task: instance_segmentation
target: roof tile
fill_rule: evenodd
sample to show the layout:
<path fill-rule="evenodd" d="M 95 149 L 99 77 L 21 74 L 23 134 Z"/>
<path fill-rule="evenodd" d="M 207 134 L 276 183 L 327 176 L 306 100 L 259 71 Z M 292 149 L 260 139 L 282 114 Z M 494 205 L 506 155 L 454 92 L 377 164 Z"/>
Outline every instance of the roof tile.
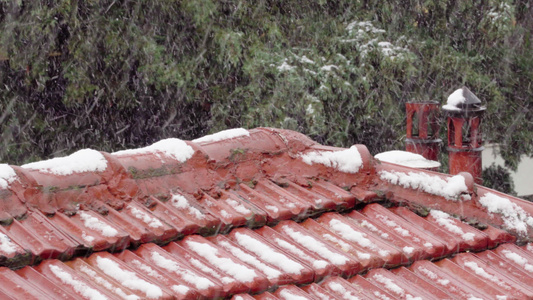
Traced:
<path fill-rule="evenodd" d="M 474 255 L 470 253 L 461 253 L 451 259 L 455 263 L 463 269 L 475 274 L 478 276 L 470 276 L 473 277 L 477 277 L 482 280 L 503 290 L 504 294 L 508 294 L 521 299 L 533 297 L 533 291 L 527 289 L 519 282 L 513 280 L 497 270 L 488 263 L 478 258 Z"/>
<path fill-rule="evenodd" d="M 401 268 L 394 269 L 390 271 L 398 276 L 403 278 L 412 284 L 429 293 L 435 298 L 440 299 L 445 299 L 453 297 L 445 291 L 423 277 L 420 276 L 406 268 L 402 266 Z"/>
<path fill-rule="evenodd" d="M 107 164 L 107 168 L 93 172 L 81 172 L 65 175 L 13 167 L 18 179 L 0 191 L 4 201 L 0 211 L 4 226 L 0 227 L 0 261 L 0 273 L 0 298 L 29 299 L 44 295 L 54 299 L 135 298 L 202 299 L 206 298 L 281 299 L 300 297 L 311 299 L 354 297 L 361 299 L 446 298 L 493 298 L 500 296 L 531 299 L 533 291 L 529 282 L 533 282 L 533 246 L 514 244 L 532 241 L 533 232 L 527 223 L 533 212 L 533 204 L 474 185 L 471 175 L 464 175 L 467 191 L 461 196 L 448 198 L 383 180 L 379 172 L 422 172 L 420 178 L 448 179 L 447 175 L 376 162 L 365 147 L 360 145 L 350 148 L 351 153 L 359 152 L 362 163 L 358 171 L 341 172 L 334 163 L 305 163 L 301 153 L 345 151 L 345 149 L 319 145 L 295 132 L 261 128 L 224 140 L 208 142 L 178 142 L 191 151 L 186 157 L 168 155 L 160 150 L 109 154 L 100 152 Z M 480 197 L 492 192 L 507 207 L 505 213 L 479 203 Z"/>
<path fill-rule="evenodd" d="M 359 252 L 356 252 L 357 257 L 361 257 L 360 253 L 365 253 L 366 255 L 370 254 L 371 267 L 382 267 L 386 266 L 391 267 L 400 265 L 409 261 L 403 252 L 394 246 L 389 244 L 365 229 L 360 227 L 358 228 L 350 219 L 335 213 L 327 213 L 320 216 L 317 221 L 322 226 L 333 232 L 338 236 L 346 243 L 353 247 L 357 248 Z"/>
<path fill-rule="evenodd" d="M 335 300 L 335 299 L 334 295 L 333 295 L 325 289 L 319 285 L 315 283 L 310 283 L 312 284 L 307 285 L 301 288 L 308 294 L 314 296 L 319 299 L 324 300 Z"/>

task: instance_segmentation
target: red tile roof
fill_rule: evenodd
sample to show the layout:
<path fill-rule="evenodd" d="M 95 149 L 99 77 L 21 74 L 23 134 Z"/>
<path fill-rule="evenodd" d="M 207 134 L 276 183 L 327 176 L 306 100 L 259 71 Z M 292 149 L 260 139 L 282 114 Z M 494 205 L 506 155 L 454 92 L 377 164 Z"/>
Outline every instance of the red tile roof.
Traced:
<path fill-rule="evenodd" d="M 106 168 L 56 172 L 49 168 L 33 169 L 11 166 L 17 176 L 2 179 L 8 184 L 0 188 L 2 199 L 0 210 L 0 298 L 5 299 L 139 299 L 143 298 L 182 299 L 219 298 L 250 299 L 368 299 L 495 298 L 502 296 L 519 299 L 533 299 L 533 204 L 477 185 L 469 174 L 453 176 L 408 168 L 374 160 L 366 148 L 360 145 L 347 149 L 322 146 L 293 131 L 259 127 L 222 140 L 197 142 L 168 141 L 174 148 L 153 148 L 114 154 L 100 152 Z M 187 156 L 177 156 L 173 149 L 188 152 Z"/>

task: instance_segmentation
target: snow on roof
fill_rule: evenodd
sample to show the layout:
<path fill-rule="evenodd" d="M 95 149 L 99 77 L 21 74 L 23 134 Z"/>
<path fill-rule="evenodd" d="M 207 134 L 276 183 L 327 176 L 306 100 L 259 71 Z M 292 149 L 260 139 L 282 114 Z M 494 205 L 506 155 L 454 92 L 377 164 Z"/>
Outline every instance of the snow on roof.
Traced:
<path fill-rule="evenodd" d="M 384 285 L 384 288 L 394 294 L 400 295 L 403 298 L 413 300 L 422 300 L 422 298 L 420 297 L 416 297 L 409 294 L 403 289 L 395 283 L 390 279 L 384 276 L 379 274 L 376 274 L 371 277 L 373 278 L 378 282 Z"/>
<path fill-rule="evenodd" d="M 494 275 L 489 274 L 487 271 L 480 266 L 474 261 L 468 261 L 464 263 L 464 266 L 468 268 L 474 272 L 478 275 L 493 282 L 507 290 L 511 290 L 513 286 L 511 286 Z"/>
<path fill-rule="evenodd" d="M 98 218 L 94 217 L 87 213 L 82 211 L 78 212 L 81 220 L 83 220 L 85 227 L 86 227 L 99 232 L 104 236 L 109 237 L 113 237 L 117 235 L 118 235 L 118 231 L 114 228 L 99 220 Z"/>
<path fill-rule="evenodd" d="M 285 234 L 298 243 L 302 245 L 307 249 L 327 259 L 332 263 L 336 265 L 342 265 L 346 263 L 349 259 L 345 256 L 333 252 L 326 247 L 326 245 L 321 242 L 313 237 L 312 236 L 303 234 L 292 229 L 286 225 L 281 228 Z"/>
<path fill-rule="evenodd" d="M 304 253 L 301 249 L 290 243 L 284 240 L 277 238 L 276 238 L 272 241 L 276 244 L 281 248 L 293 254 L 297 257 L 307 262 L 311 263 L 313 267 L 318 269 L 327 267 L 328 263 L 324 260 L 320 259 L 315 259 Z M 316 252 L 309 248 L 308 250 L 312 251 L 316 253 Z"/>
<path fill-rule="evenodd" d="M 189 240 L 185 242 L 193 251 L 204 258 L 212 265 L 229 274 L 233 277 L 239 281 L 244 282 L 251 282 L 258 276 L 256 272 L 244 265 L 239 264 L 228 258 L 223 257 L 222 258 L 218 252 L 218 249 L 206 243 L 201 243 Z"/>
<path fill-rule="evenodd" d="M 524 268 L 527 272 L 533 273 L 533 265 L 528 263 L 528 260 L 522 256 L 515 252 L 508 250 L 503 250 L 502 252 L 505 257 L 513 261 Z"/>
<path fill-rule="evenodd" d="M 462 88 L 455 90 L 453 93 L 448 96 L 447 100 L 447 104 L 443 106 L 443 109 L 448 110 L 460 110 L 459 105 L 465 103 L 466 99 L 463 94 L 463 88 Z"/>
<path fill-rule="evenodd" d="M 393 184 L 402 186 L 406 188 L 419 189 L 425 192 L 446 198 L 447 200 L 458 201 L 462 193 L 466 193 L 468 190 L 463 176 L 457 175 L 450 177 L 445 180 L 438 176 L 430 175 L 426 173 L 416 172 L 411 172 L 407 173 L 392 171 L 380 171 L 379 174 L 381 179 L 389 182 Z"/>
<path fill-rule="evenodd" d="M 357 173 L 362 165 L 363 164 L 361 156 L 355 145 L 348 149 L 339 151 L 319 151 L 309 152 L 305 154 L 301 155 L 301 157 L 306 164 L 311 165 L 314 163 L 322 164 L 328 167 L 331 167 L 343 172 L 350 173 Z"/>
<path fill-rule="evenodd" d="M 215 285 L 212 281 L 205 277 L 202 277 L 194 273 L 188 269 L 183 268 L 175 262 L 169 259 L 154 251 L 151 254 L 151 258 L 157 266 L 165 270 L 177 273 L 181 276 L 183 280 L 200 290 L 215 286 Z"/>
<path fill-rule="evenodd" d="M 107 289 L 111 291 L 119 296 L 123 299 L 130 300 L 136 300 L 141 298 L 136 295 L 131 294 L 129 295 L 127 294 L 120 288 L 112 286 L 114 285 L 106 279 L 101 276 L 100 276 L 93 270 L 86 266 L 82 266 L 79 270 L 84 273 L 91 278 L 97 283 L 103 286 Z"/>
<path fill-rule="evenodd" d="M 429 160 L 419 154 L 412 153 L 407 151 L 393 150 L 394 151 L 383 152 L 375 155 L 374 157 L 379 160 L 387 162 L 405 166 L 415 168 L 435 168 L 440 167 L 440 163 L 436 161 Z"/>
<path fill-rule="evenodd" d="M 128 206 L 127 209 L 129 209 L 133 216 L 138 219 L 148 224 L 148 226 L 152 228 L 156 228 L 163 227 L 163 225 L 161 221 L 152 215 L 142 210 L 132 206 Z"/>
<path fill-rule="evenodd" d="M 305 269 L 301 264 L 291 259 L 281 252 L 272 248 L 258 240 L 257 240 L 250 236 L 241 233 L 237 233 L 235 236 L 236 242 L 240 245 L 246 248 L 250 251 L 254 253 L 260 258 L 265 261 L 281 269 L 285 272 L 292 274 L 300 274 Z"/>
<path fill-rule="evenodd" d="M 193 142 L 198 143 L 208 143 L 215 142 L 223 140 L 230 139 L 243 136 L 250 136 L 250 135 L 249 131 L 243 128 L 233 128 L 235 129 L 230 129 L 222 131 L 193 140 Z"/>
<path fill-rule="evenodd" d="M 455 225 L 452 217 L 447 213 L 443 212 L 439 210 L 432 210 L 431 209 L 430 214 L 436 221 L 436 222 L 448 231 L 452 233 L 460 235 L 463 239 L 467 241 L 471 241 L 475 238 L 475 234 L 471 233 L 465 233 L 459 226 Z"/>
<path fill-rule="evenodd" d="M 491 193 L 487 193 L 478 200 L 490 213 L 495 213 L 500 214 L 504 222 L 504 226 L 509 229 L 515 230 L 519 233 L 526 234 L 528 226 L 533 227 L 533 217 L 531 216 L 525 211 L 515 203 L 512 203 L 509 199 L 501 197 L 495 194 Z"/>
<path fill-rule="evenodd" d="M 16 180 L 17 176 L 14 170 L 9 165 L 5 164 L 0 164 L 0 188 L 5 189 L 9 186 L 9 184 Z"/>
<path fill-rule="evenodd" d="M 380 256 L 385 256 L 389 254 L 389 252 L 385 250 L 379 249 L 371 240 L 367 238 L 366 233 L 360 232 L 353 229 L 353 228 L 341 221 L 336 219 L 331 219 L 329 225 L 334 232 L 344 239 L 356 243 L 362 247 L 368 249 L 373 250 L 378 252 Z"/>
<path fill-rule="evenodd" d="M 182 195 L 178 194 L 173 194 L 171 199 L 170 201 L 171 205 L 179 209 L 186 209 L 189 213 L 191 215 L 198 219 L 204 219 L 205 217 L 203 213 L 197 208 L 190 204 L 188 200 Z"/>
<path fill-rule="evenodd" d="M 16 252 L 16 246 L 6 234 L 0 233 L 0 251 L 7 254 L 12 254 Z"/>
<path fill-rule="evenodd" d="M 330 289 L 340 294 L 342 294 L 343 299 L 350 300 L 359 300 L 359 298 L 354 295 L 353 292 L 349 291 L 339 283 L 335 282 L 330 282 L 327 284 Z M 325 299 L 329 299 L 329 297 L 325 297 Z"/>
<path fill-rule="evenodd" d="M 60 267 L 55 265 L 50 265 L 49 267 L 52 272 L 56 277 L 60 279 L 62 283 L 68 285 L 72 286 L 75 291 L 82 296 L 87 299 L 94 300 L 104 300 L 109 298 L 106 297 L 97 290 L 88 286 L 82 281 L 76 279 L 69 273 L 64 270 Z"/>
<path fill-rule="evenodd" d="M 145 154 L 153 153 L 154 154 L 161 158 L 162 155 L 179 161 L 183 163 L 193 156 L 194 152 L 194 149 L 182 140 L 174 138 L 168 138 L 155 143 L 149 146 L 141 148 L 123 150 L 112 153 L 114 155 L 119 156 Z"/>
<path fill-rule="evenodd" d="M 254 256 L 247 253 L 243 250 L 233 245 L 227 241 L 222 241 L 218 243 L 222 247 L 227 251 L 244 262 L 256 268 L 262 272 L 266 275 L 268 279 L 274 279 L 283 276 L 281 272 L 265 264 L 258 259 Z"/>
<path fill-rule="evenodd" d="M 152 299 L 156 299 L 162 297 L 163 293 L 160 287 L 144 280 L 138 277 L 134 272 L 127 270 L 121 268 L 118 263 L 108 258 L 98 257 L 96 259 L 96 266 L 107 275 L 113 278 L 119 282 L 124 286 L 130 289 L 140 291 L 144 293 L 146 297 Z"/>
<path fill-rule="evenodd" d="M 68 156 L 64 157 L 53 158 L 48 160 L 39 161 L 23 165 L 21 167 L 32 170 L 38 170 L 39 172 L 65 176 L 75 173 L 94 172 L 103 172 L 107 167 L 107 161 L 103 155 L 98 151 L 90 149 L 82 149 Z"/>
<path fill-rule="evenodd" d="M 101 193 L 107 183 L 103 183 L 88 197 L 95 202 L 83 203 L 82 196 L 64 201 L 65 190 L 34 190 L 73 205 L 78 204 L 85 209 L 74 214 L 59 209 L 53 216 L 46 216 L 35 208 L 25 211 L 16 206 L 34 203 L 32 199 L 18 199 L 30 193 L 24 180 L 30 180 L 35 171 L 18 178 L 23 184 L 11 184 L 10 191 L 0 190 L 9 194 L 0 210 L 4 226 L 0 226 L 0 264 L 7 275 L 0 283 L 0 295 L 6 291 L 22 299 L 32 291 L 47 291 L 59 298 L 65 293 L 84 298 L 147 298 L 163 292 L 163 296 L 182 298 L 229 298 L 242 292 L 243 298 L 274 290 L 280 286 L 290 286 L 292 294 L 307 296 L 309 284 L 337 296 L 379 297 L 377 290 L 385 295 L 385 285 L 401 294 L 413 296 L 429 285 L 453 296 L 463 281 L 467 289 L 473 281 L 500 288 L 496 279 L 512 286 L 516 273 L 500 267 L 494 258 L 523 270 L 518 281 L 533 279 L 533 249 L 515 245 L 515 240 L 530 241 L 533 230 L 528 224 L 533 208 L 530 203 L 495 192 L 496 202 L 485 187 L 476 186 L 470 202 L 465 197 L 467 180 L 461 176 L 452 177 L 422 170 L 411 170 L 394 164 L 378 163 L 359 148 L 337 149 L 317 145 L 296 157 L 288 155 L 260 156 L 260 162 L 269 163 L 268 169 L 258 162 L 256 169 L 246 165 L 238 166 L 240 178 L 256 176 L 250 191 L 221 165 L 199 164 L 188 160 L 186 171 L 177 175 L 174 183 L 155 172 L 148 177 L 128 178 L 127 183 L 143 188 L 150 198 L 122 199 L 123 207 L 107 206 L 106 201 L 115 196 Z M 461 218 L 493 225 L 478 231 L 468 224 L 435 209 L 426 218 L 415 214 L 406 219 L 400 218 L 418 205 L 461 214 Z M 445 257 L 453 261 L 460 251 L 465 272 L 459 272 L 451 276 L 433 260 Z M 379 199 L 382 192 L 404 200 L 408 208 L 385 208 L 382 203 L 369 203 Z M 244 137 L 209 145 L 211 149 L 227 151 L 256 139 Z M 295 137 L 282 134 L 282 139 L 273 139 L 274 143 L 291 148 Z M 94 253 L 75 252 L 72 262 L 61 263 L 56 256 L 71 260 L 72 251 L 92 245 Z M 267 197 L 276 213 L 254 203 L 259 195 Z M 511 298 L 515 293 L 529 299 L 533 292 L 526 287 L 519 291 L 504 291 Z M 106 168 L 106 177 L 123 176 L 124 169 Z M 506 232 L 498 228 L 527 227 L 527 233 L 524 238 L 514 230 Z M 337 279 L 337 292 L 323 280 L 324 276 Z M 146 160 L 133 157 L 127 161 L 134 166 L 144 166 Z M 22 220 L 9 210 L 14 207 L 26 214 Z M 439 234 L 443 230 L 452 234 L 457 243 L 448 242 L 448 237 Z M 26 248 L 28 234 L 39 246 Z M 67 190 L 77 196 L 92 188 Z M 94 203 L 105 204 L 110 213 L 98 210 Z M 370 162 L 362 173 L 362 162 L 353 163 L 354 158 Z M 156 155 L 150 155 L 152 165 L 161 166 Z M 358 170 L 358 174 L 348 176 L 340 170 Z M 179 142 L 199 150 L 202 144 Z M 459 203 L 432 196 L 422 191 L 446 197 Z M 412 280 L 413 273 L 424 278 L 424 282 Z M 377 273 L 384 276 L 378 282 L 370 277 Z M 64 181 L 64 177 L 48 176 L 56 182 Z M 363 294 L 358 293 L 359 283 L 365 283 Z M 207 235 L 206 241 L 189 235 Z M 319 172 L 319 177 L 300 177 Z M 470 298 L 469 294 L 456 294 L 460 298 Z M 44 260 L 40 265 L 29 265 L 38 260 Z M 294 162 L 302 169 L 295 173 Z M 288 209 L 291 204 L 303 209 Z M 57 266 L 55 272 L 50 270 L 50 265 Z M 205 176 L 206 171 L 218 176 Z M 249 135 L 264 129 L 254 129 Z M 367 272 L 375 267 L 379 272 Z M 269 189 L 262 188 L 267 182 Z M 7 173 L 13 175 L 8 166 Z M 422 235 L 426 230 L 430 236 Z"/>

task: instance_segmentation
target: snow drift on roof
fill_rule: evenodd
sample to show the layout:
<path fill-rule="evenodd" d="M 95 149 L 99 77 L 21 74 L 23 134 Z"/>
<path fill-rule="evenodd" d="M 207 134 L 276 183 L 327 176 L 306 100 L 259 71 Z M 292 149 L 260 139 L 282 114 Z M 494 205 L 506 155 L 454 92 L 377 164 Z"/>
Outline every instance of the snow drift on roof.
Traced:
<path fill-rule="evenodd" d="M 331 167 L 343 172 L 350 173 L 357 173 L 360 168 L 363 164 L 361 156 L 355 145 L 348 149 L 339 151 L 316 151 L 307 153 L 301 156 L 304 162 L 309 165 L 313 165 L 313 163 L 316 163 Z"/>
<path fill-rule="evenodd" d="M 517 232 L 522 234 L 526 234 L 528 225 L 533 228 L 533 217 L 531 216 L 519 206 L 515 203 L 511 202 L 509 199 L 498 196 L 492 193 L 487 193 L 479 199 L 479 201 L 483 207 L 487 208 L 490 213 L 495 213 L 500 214 L 504 222 L 504 226 L 508 229 L 516 230 Z"/>
<path fill-rule="evenodd" d="M 16 180 L 16 176 L 17 176 L 15 172 L 9 165 L 5 164 L 0 164 L 0 188 L 6 189 L 9 185 L 11 183 L 15 180 Z"/>
<path fill-rule="evenodd" d="M 227 139 L 230 139 L 242 136 L 248 136 L 250 135 L 248 131 L 248 130 L 241 128 L 233 128 L 235 129 L 230 129 L 222 131 L 193 140 L 193 142 L 198 143 L 202 143 L 215 142 Z"/>
<path fill-rule="evenodd" d="M 461 194 L 468 191 L 464 177 L 460 175 L 456 175 L 445 180 L 438 176 L 434 176 L 419 172 L 409 172 L 408 174 L 401 172 L 389 171 L 381 171 L 379 174 L 381 179 L 389 182 L 395 185 L 399 185 L 405 188 L 419 189 L 425 192 L 444 197 L 449 200 L 458 201 Z"/>
<path fill-rule="evenodd" d="M 21 167 L 32 170 L 38 170 L 39 172 L 65 176 L 75 173 L 94 172 L 103 172 L 107 167 L 107 161 L 103 155 L 98 151 L 90 149 L 82 149 L 68 156 L 55 158 L 47 160 L 39 161 L 23 165 Z"/>
<path fill-rule="evenodd" d="M 113 155 L 120 156 L 128 155 L 145 154 L 155 154 L 162 159 L 161 155 L 177 160 L 182 163 L 186 161 L 194 155 L 194 149 L 182 140 L 174 138 L 168 138 L 155 143 L 149 146 L 141 148 L 124 150 L 112 153 Z"/>
<path fill-rule="evenodd" d="M 383 161 L 396 164 L 414 168 L 435 168 L 440 166 L 439 162 L 426 159 L 422 155 L 409 152 L 405 151 L 393 150 L 395 151 L 390 151 L 377 154 L 375 158 Z"/>

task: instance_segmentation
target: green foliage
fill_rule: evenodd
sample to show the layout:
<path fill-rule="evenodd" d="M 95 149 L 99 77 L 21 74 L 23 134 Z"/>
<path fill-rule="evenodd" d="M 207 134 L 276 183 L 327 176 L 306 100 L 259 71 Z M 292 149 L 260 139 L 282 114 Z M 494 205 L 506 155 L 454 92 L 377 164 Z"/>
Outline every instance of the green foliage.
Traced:
<path fill-rule="evenodd" d="M 514 187 L 513 181 L 508 170 L 500 166 L 495 166 L 497 165 L 493 164 L 489 167 L 484 169 L 482 174 L 483 180 L 483 185 L 490 188 L 494 189 L 507 194 L 516 195 Z"/>
<path fill-rule="evenodd" d="M 404 102 L 414 100 L 436 100 L 442 102 L 456 88 L 466 85 L 488 105 L 484 128 L 485 139 L 503 145 L 502 152 L 508 164 L 515 167 L 521 153 L 533 154 L 533 114 L 531 109 L 533 69 L 531 50 L 532 13 L 525 1 L 426 1 L 404 0 L 327 1 L 265 0 L 113 1 L 107 0 L 33 1 L 0 1 L 0 124 L 2 143 L 0 159 L 15 164 L 58 155 L 85 147 L 109 151 L 141 146 L 166 137 L 189 139 L 230 127 L 272 126 L 293 129 L 309 135 L 321 143 L 343 146 L 359 143 L 366 144 L 372 153 L 404 147 Z"/>

